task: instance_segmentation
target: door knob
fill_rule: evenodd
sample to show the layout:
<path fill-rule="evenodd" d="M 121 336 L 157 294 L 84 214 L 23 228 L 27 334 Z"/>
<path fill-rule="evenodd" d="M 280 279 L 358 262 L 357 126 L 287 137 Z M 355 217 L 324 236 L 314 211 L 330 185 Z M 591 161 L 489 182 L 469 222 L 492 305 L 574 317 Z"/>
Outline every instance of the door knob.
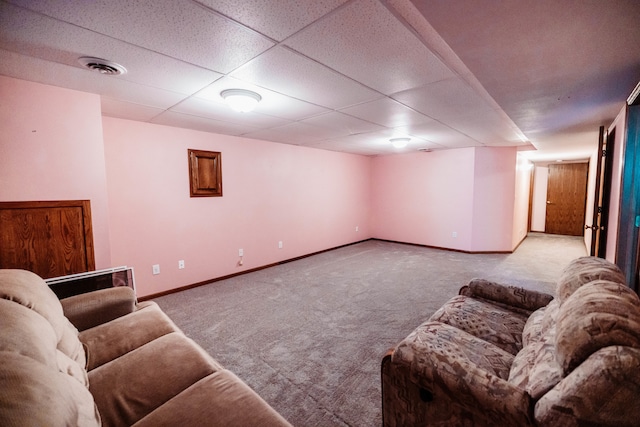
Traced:
<path fill-rule="evenodd" d="M 547 204 L 551 204 L 552 202 L 548 200 L 546 202 Z"/>

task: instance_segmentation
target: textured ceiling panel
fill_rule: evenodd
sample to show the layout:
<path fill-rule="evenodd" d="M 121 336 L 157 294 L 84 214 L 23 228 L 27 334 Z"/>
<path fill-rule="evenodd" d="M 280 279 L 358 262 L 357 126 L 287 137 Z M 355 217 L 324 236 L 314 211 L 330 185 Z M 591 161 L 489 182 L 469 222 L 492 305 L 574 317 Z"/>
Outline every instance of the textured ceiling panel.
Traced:
<path fill-rule="evenodd" d="M 335 136 L 336 130 L 332 129 L 300 122 L 295 122 L 288 125 L 246 133 L 245 136 L 253 138 L 270 140 L 271 141 L 282 141 L 290 144 L 299 145 L 307 145 L 316 141 L 330 138 Z"/>
<path fill-rule="evenodd" d="M 416 137 L 422 138 L 446 148 L 453 148 L 466 147 L 481 146 L 482 144 L 474 139 L 448 126 L 437 121 L 422 124 L 396 128 L 397 130 Z"/>
<path fill-rule="evenodd" d="M 193 2 L 168 0 L 144 0 L 132 1 L 126 0 L 92 1 L 15 0 L 13 3 L 77 25 L 166 55 L 222 73 L 227 73 L 273 45 L 271 41 L 257 33 L 233 22 Z"/>
<path fill-rule="evenodd" d="M 452 72 L 432 53 L 399 21 L 377 0 L 359 0 L 353 2 L 289 39 L 285 43 L 296 50 L 374 89 L 387 95 L 447 78 L 453 77 Z M 373 68 L 363 64 L 376 64 Z M 354 44 L 360 48 L 353 49 Z"/>
<path fill-rule="evenodd" d="M 101 104 L 102 114 L 105 116 L 114 117 L 138 121 L 147 122 L 152 120 L 156 116 L 163 112 L 165 110 L 159 108 L 149 107 L 124 101 L 109 98 L 103 96 L 101 99 Z"/>
<path fill-rule="evenodd" d="M 218 73 L 185 63 L 163 55 L 159 55 L 147 50 L 70 24 L 62 23 L 52 18 L 11 5 L 4 5 L 0 17 L 0 48 L 78 68 L 83 67 L 77 62 L 80 56 L 91 56 L 111 60 L 117 63 L 126 64 L 127 73 L 117 78 L 141 84 L 185 94 L 190 94 L 204 87 L 222 76 Z"/>
<path fill-rule="evenodd" d="M 324 114 L 303 120 L 302 122 L 328 128 L 332 128 L 336 130 L 336 136 L 370 132 L 384 129 L 383 127 L 339 112 L 329 112 L 331 113 Z"/>
<path fill-rule="evenodd" d="M 282 47 L 275 47 L 232 73 L 232 77 L 247 81 L 301 100 L 329 108 L 338 109 L 379 98 L 381 95 L 352 80 L 341 75 L 318 63 Z"/>
<path fill-rule="evenodd" d="M 376 100 L 343 109 L 339 111 L 383 126 L 392 128 L 396 127 L 422 123 L 434 120 L 390 98 L 381 98 Z"/>
<path fill-rule="evenodd" d="M 0 50 L 0 74 L 41 83 L 64 87 L 86 92 L 100 94 L 110 98 L 162 109 L 166 109 L 177 103 L 184 98 L 183 94 L 142 85 L 124 80 L 116 76 L 106 76 L 84 69 L 46 61 L 8 51 Z"/>
<path fill-rule="evenodd" d="M 345 2 L 347 0 L 322 0 L 307 2 L 296 0 L 270 0 L 266 2 L 262 0 L 197 0 L 201 3 L 251 28 L 276 40 L 281 41 L 305 27 Z"/>
<path fill-rule="evenodd" d="M 150 122 L 153 123 L 177 127 L 187 128 L 207 132 L 217 133 L 229 135 L 240 135 L 255 129 L 245 125 L 241 125 L 228 122 L 220 121 L 169 111 L 166 111 L 156 117 Z"/>

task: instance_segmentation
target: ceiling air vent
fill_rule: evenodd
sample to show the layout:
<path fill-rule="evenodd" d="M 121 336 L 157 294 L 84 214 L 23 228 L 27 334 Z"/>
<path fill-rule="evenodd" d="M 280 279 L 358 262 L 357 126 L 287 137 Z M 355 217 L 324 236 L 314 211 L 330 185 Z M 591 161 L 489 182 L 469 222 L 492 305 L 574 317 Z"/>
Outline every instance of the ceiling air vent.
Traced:
<path fill-rule="evenodd" d="M 429 148 L 419 148 L 418 151 L 421 152 L 430 152 L 433 150 Z"/>
<path fill-rule="evenodd" d="M 92 57 L 82 57 L 78 59 L 80 64 L 89 69 L 100 73 L 106 75 L 119 75 L 124 74 L 127 72 L 126 68 L 121 65 L 114 62 L 103 59 Z"/>

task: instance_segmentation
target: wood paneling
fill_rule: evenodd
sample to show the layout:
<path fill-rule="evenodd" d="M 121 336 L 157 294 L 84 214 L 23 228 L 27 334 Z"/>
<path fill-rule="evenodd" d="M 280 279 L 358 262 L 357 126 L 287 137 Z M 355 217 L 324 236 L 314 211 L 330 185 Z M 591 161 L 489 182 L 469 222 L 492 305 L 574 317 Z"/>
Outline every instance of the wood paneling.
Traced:
<path fill-rule="evenodd" d="M 545 227 L 545 233 L 580 236 L 584 234 L 584 229 L 588 167 L 588 163 L 570 163 L 568 164 L 555 164 L 549 165 L 548 187 L 547 194 L 547 207 Z"/>
<path fill-rule="evenodd" d="M 44 278 L 49 278 L 95 270 L 95 263 L 92 232 L 90 200 L 74 201 L 0 202 L 0 268 L 18 268 L 32 271 Z"/>

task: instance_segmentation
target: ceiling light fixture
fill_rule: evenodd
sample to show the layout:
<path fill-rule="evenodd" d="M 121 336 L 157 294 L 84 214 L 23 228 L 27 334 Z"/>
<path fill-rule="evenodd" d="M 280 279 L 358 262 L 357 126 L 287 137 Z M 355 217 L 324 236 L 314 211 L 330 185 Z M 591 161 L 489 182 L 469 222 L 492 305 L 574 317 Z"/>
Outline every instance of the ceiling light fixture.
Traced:
<path fill-rule="evenodd" d="M 90 70 L 98 72 L 104 75 L 117 75 L 126 74 L 127 71 L 125 67 L 121 65 L 111 61 L 99 58 L 93 57 L 80 57 L 78 60 L 79 63 Z"/>
<path fill-rule="evenodd" d="M 405 137 L 401 138 L 394 138 L 390 139 L 391 144 L 396 148 L 402 148 L 406 146 L 410 140 L 410 138 L 406 138 Z"/>
<path fill-rule="evenodd" d="M 233 110 L 239 112 L 249 112 L 254 109 L 262 98 L 259 94 L 248 90 L 240 89 L 228 89 L 221 92 L 220 95 Z"/>

